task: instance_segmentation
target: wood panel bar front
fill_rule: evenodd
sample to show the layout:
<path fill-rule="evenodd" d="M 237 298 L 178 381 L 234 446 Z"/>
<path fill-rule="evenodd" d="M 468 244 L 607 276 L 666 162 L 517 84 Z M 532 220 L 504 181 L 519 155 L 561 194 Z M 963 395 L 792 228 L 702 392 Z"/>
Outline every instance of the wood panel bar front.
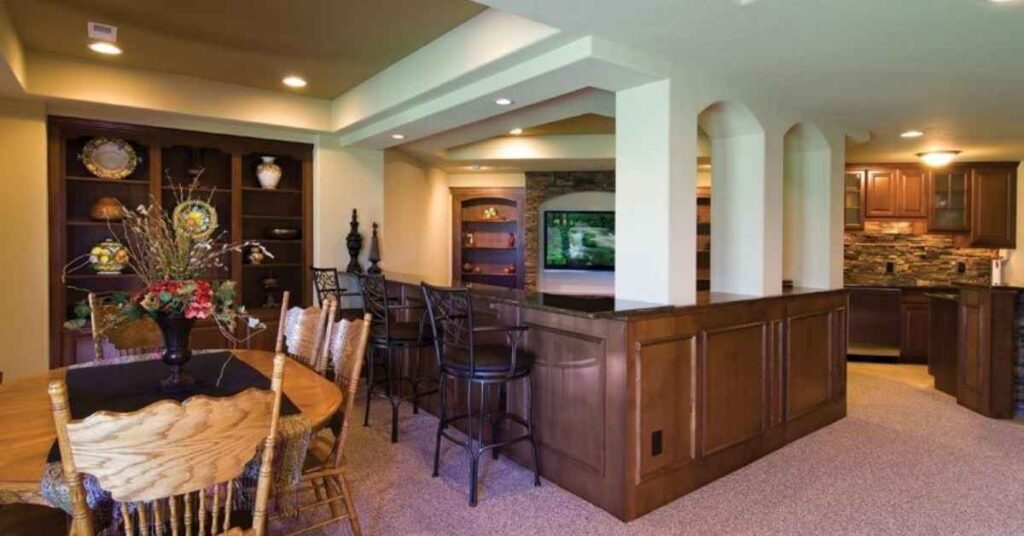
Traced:
<path fill-rule="evenodd" d="M 532 376 L 535 397 L 533 407 L 542 476 L 623 520 L 634 519 L 845 416 L 846 291 L 800 291 L 764 298 L 710 296 L 703 305 L 591 313 L 545 305 L 536 293 L 472 288 L 476 325 L 517 324 L 529 326 L 523 345 L 536 356 Z M 511 384 L 508 391 L 508 407 L 523 415 L 527 406 L 523 386 Z M 529 444 L 521 443 L 501 452 L 527 467 L 533 467 Z M 420 293 L 413 283 L 404 283 L 404 297 L 416 301 Z M 447 400 L 465 401 L 465 390 L 446 395 Z M 420 365 L 429 370 L 434 359 L 423 359 Z M 501 429 L 506 438 L 518 431 Z M 433 400 L 423 405 L 433 412 Z"/>

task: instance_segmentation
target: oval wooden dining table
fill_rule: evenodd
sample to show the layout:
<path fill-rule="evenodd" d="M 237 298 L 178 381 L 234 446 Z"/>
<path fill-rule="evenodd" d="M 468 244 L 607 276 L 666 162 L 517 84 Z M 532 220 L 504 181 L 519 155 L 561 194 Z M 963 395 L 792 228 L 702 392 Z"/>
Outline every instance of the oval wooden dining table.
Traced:
<path fill-rule="evenodd" d="M 48 505 L 41 496 L 40 483 L 48 454 L 56 438 L 50 402 L 47 390 L 49 381 L 65 378 L 67 368 L 52 369 L 48 374 L 11 381 L 0 387 L 0 504 L 27 503 Z M 283 392 L 310 422 L 314 431 L 323 428 L 340 406 L 343 394 L 336 385 L 300 363 L 290 359 L 285 364 Z M 231 350 L 235 356 L 268 377 L 272 374 L 274 353 L 260 350 Z"/>

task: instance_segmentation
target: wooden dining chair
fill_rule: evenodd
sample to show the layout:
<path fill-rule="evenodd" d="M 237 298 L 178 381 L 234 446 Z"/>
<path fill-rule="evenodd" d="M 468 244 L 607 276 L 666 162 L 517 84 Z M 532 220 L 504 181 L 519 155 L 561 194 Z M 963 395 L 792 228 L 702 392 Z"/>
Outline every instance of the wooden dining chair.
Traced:
<path fill-rule="evenodd" d="M 315 509 L 329 509 L 331 517 L 291 533 L 295 535 L 314 530 L 342 520 L 347 520 L 353 534 L 358 536 L 362 534 L 345 467 L 344 449 L 354 412 L 354 407 L 370 331 L 372 317 L 368 314 L 352 322 L 344 321 L 329 324 L 325 352 L 334 366 L 334 380 L 343 393 L 343 399 L 332 425 L 334 434 L 333 441 L 317 441 L 324 436 L 319 434 L 311 443 L 300 484 L 296 490 L 300 503 L 297 509 L 299 513 Z"/>
<path fill-rule="evenodd" d="M 151 318 L 145 317 L 127 323 L 108 327 L 109 319 L 116 311 L 116 307 L 111 304 L 105 304 L 96 293 L 89 293 L 87 299 L 90 310 L 90 319 L 95 357 L 96 361 L 103 361 L 109 356 L 105 356 L 105 348 L 108 344 L 113 347 L 117 358 L 135 356 L 160 351 L 163 347 L 162 335 L 158 325 Z"/>
<path fill-rule="evenodd" d="M 322 358 L 321 352 L 327 326 L 330 310 L 336 307 L 336 302 L 329 300 L 327 307 L 290 308 L 290 292 L 285 291 L 283 295 L 275 349 L 276 353 L 285 353 L 307 366 L 322 374 L 326 371 L 326 360 Z"/>
<path fill-rule="evenodd" d="M 120 506 L 125 535 L 156 535 L 199 534 L 264 535 L 271 483 L 272 463 L 280 411 L 285 357 L 280 354 L 275 358 L 270 391 L 250 389 L 228 398 L 193 396 L 182 403 L 172 400 L 163 400 L 131 413 L 98 412 L 82 420 L 71 421 L 66 384 L 61 380 L 52 381 L 49 387 L 63 470 L 73 507 L 71 534 L 75 536 L 93 536 L 95 528 L 82 483 L 82 473 L 92 475 Z M 246 465 L 256 454 L 261 442 L 263 450 L 252 514 L 252 527 L 246 530 L 232 525 L 233 481 L 242 475 Z"/>

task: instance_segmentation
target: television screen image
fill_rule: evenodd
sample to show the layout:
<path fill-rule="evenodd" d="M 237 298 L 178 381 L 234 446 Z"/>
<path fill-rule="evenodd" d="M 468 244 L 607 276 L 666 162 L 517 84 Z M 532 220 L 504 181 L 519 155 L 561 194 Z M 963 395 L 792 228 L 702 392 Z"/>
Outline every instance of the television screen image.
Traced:
<path fill-rule="evenodd" d="M 584 270 L 607 271 L 614 270 L 615 258 L 615 213 L 611 211 L 545 211 L 544 216 L 544 268 L 551 270 Z"/>

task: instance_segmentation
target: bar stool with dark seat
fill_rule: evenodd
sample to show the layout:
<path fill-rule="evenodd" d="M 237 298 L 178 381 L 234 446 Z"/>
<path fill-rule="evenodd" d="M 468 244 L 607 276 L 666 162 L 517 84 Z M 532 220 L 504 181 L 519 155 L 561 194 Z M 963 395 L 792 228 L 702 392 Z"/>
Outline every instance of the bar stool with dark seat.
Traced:
<path fill-rule="evenodd" d="M 341 286 L 339 273 L 337 268 L 325 268 L 311 267 L 310 269 L 317 299 L 320 306 L 324 307 L 325 302 L 328 298 L 333 297 L 340 308 L 343 302 L 342 298 L 347 289 Z"/>
<path fill-rule="evenodd" d="M 419 414 L 419 399 L 437 393 L 436 378 L 422 375 L 420 371 L 420 351 L 434 344 L 426 324 L 425 316 L 421 313 L 417 320 L 402 320 L 399 313 L 423 311 L 423 305 L 398 304 L 389 298 L 386 280 L 383 275 L 360 275 L 360 285 L 365 313 L 371 315 L 370 352 L 367 352 L 367 396 L 364 425 L 369 426 L 370 404 L 374 390 L 381 386 L 385 388 L 386 396 L 392 407 L 391 438 L 392 444 L 398 441 L 398 411 L 402 401 L 412 401 L 414 414 Z M 383 369 L 385 376 L 384 380 L 375 380 L 374 373 L 377 368 Z M 412 389 L 412 395 L 405 395 L 402 388 L 408 383 Z M 421 392 L 422 383 L 432 384 L 432 388 Z"/>
<path fill-rule="evenodd" d="M 534 486 L 540 486 L 538 452 L 534 434 L 532 405 L 533 394 L 531 378 L 533 355 L 521 347 L 521 337 L 528 328 L 524 326 L 498 326 L 474 327 L 472 299 L 467 289 L 437 287 L 421 283 L 431 322 L 439 375 L 440 407 L 435 449 L 433 476 L 439 475 L 441 437 L 445 438 L 463 447 L 471 457 L 469 504 L 476 507 L 477 495 L 478 463 L 481 455 L 489 449 L 496 460 L 500 449 L 521 441 L 529 441 L 532 448 L 534 467 Z M 445 391 L 448 378 L 465 383 L 466 397 L 466 414 L 448 416 Z M 507 384 L 515 381 L 523 381 L 526 388 L 525 418 L 508 411 Z M 516 437 L 505 439 L 498 437 L 504 420 L 512 421 L 525 429 L 525 433 Z M 477 344 L 476 335 L 503 333 L 506 337 L 506 344 Z M 466 423 L 466 441 L 446 431 L 449 425 L 464 419 Z M 498 388 L 497 410 L 485 409 L 486 394 L 492 385 Z M 480 398 L 479 412 L 473 414 L 473 386 L 479 386 Z M 491 423 L 491 442 L 484 442 L 484 422 Z"/>

